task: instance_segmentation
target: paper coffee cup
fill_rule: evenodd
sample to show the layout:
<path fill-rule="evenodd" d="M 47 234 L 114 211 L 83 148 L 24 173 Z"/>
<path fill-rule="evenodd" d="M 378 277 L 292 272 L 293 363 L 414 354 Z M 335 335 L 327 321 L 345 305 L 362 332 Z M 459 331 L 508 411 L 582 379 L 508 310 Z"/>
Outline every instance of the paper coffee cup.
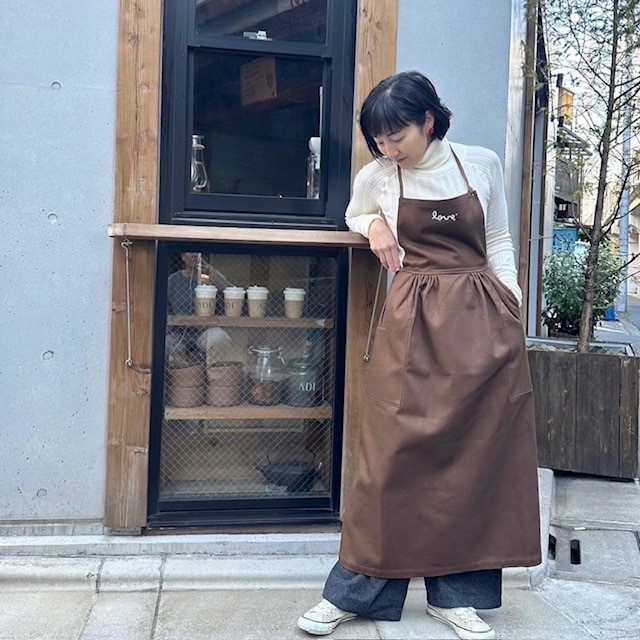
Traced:
<path fill-rule="evenodd" d="M 231 317 L 239 317 L 242 315 L 245 293 L 245 289 L 241 287 L 226 287 L 223 292 L 224 296 L 224 301 L 225 315 Z"/>
<path fill-rule="evenodd" d="M 268 288 L 259 286 L 250 286 L 247 290 L 247 299 L 249 314 L 250 317 L 265 317 L 266 307 L 269 292 Z"/>
<path fill-rule="evenodd" d="M 216 303 L 216 297 L 218 289 L 215 286 L 206 284 L 202 284 L 195 287 L 195 314 L 198 316 L 208 316 L 215 315 Z"/>
<path fill-rule="evenodd" d="M 285 317 L 293 319 L 302 317 L 303 308 L 306 291 L 300 288 L 285 288 L 283 292 L 284 294 Z"/>

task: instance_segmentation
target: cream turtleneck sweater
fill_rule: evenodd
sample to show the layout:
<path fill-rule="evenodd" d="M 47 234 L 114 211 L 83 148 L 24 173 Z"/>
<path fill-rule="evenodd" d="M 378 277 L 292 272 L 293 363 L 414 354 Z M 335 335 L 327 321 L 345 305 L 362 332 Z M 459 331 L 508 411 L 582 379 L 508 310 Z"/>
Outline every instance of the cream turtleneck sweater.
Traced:
<path fill-rule="evenodd" d="M 454 198 L 467 192 L 467 185 L 455 161 L 451 148 L 455 151 L 465 170 L 471 187 L 475 189 L 484 212 L 487 256 L 489 266 L 495 274 L 513 293 L 521 305 L 522 293 L 518 284 L 514 258 L 514 247 L 508 228 L 508 214 L 503 182 L 502 168 L 498 156 L 493 151 L 480 147 L 449 143 L 447 139 L 441 140 L 433 138 L 421 160 L 414 168 L 402 169 L 404 192 L 406 198 L 437 200 Z M 345 215 L 348 228 L 367 237 L 370 224 L 376 219 L 384 219 L 397 239 L 397 228 L 399 185 L 396 164 L 386 159 L 370 162 L 356 176 L 353 187 L 353 193 Z M 405 252 L 399 244 L 401 262 Z"/>

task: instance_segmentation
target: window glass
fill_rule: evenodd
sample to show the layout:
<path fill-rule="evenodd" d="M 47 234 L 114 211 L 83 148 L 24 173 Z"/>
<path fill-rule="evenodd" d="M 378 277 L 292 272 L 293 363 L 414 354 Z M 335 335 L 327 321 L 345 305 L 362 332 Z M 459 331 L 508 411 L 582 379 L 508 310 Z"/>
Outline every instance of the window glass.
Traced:
<path fill-rule="evenodd" d="M 257 39 L 281 40 L 311 43 L 324 43 L 326 38 L 326 0 L 196 0 L 196 33 L 210 35 L 227 35 Z"/>
<path fill-rule="evenodd" d="M 229 55 L 224 53 L 196 52 L 195 57 L 195 87 L 191 157 L 190 187 L 193 192 L 309 198 L 318 197 L 321 103 L 323 63 L 272 56 Z"/>

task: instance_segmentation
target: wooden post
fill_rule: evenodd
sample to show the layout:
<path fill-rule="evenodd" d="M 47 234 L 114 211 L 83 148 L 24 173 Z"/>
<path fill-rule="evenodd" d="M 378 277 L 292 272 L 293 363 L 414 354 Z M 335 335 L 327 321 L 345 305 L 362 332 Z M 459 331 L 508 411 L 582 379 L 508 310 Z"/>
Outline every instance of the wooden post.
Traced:
<path fill-rule="evenodd" d="M 518 270 L 519 285 L 522 291 L 523 301 L 521 309 L 521 317 L 526 320 L 528 311 L 529 259 L 530 253 L 532 188 L 533 166 L 533 148 L 535 113 L 535 88 L 536 60 L 538 3 L 534 0 L 527 3 L 527 30 L 524 67 L 524 82 L 525 104 L 523 132 L 523 159 L 521 189 L 521 195 Z"/>
<path fill-rule="evenodd" d="M 370 251 L 358 249 L 351 250 L 347 322 L 348 326 L 345 369 L 345 398 L 341 510 L 345 506 L 355 471 L 359 444 L 366 366 L 363 357 L 375 293 L 379 263 Z M 360 0 L 358 13 L 356 63 L 353 157 L 352 167 L 354 176 L 363 166 L 371 160 L 371 156 L 357 124 L 360 106 L 373 87 L 383 79 L 395 73 L 397 36 L 398 0 Z M 379 302 L 380 307 L 384 299 L 384 285 Z"/>
<path fill-rule="evenodd" d="M 130 248 L 131 354 L 132 366 L 128 366 L 125 258 L 120 239 L 115 239 L 113 252 L 107 463 L 105 525 L 116 531 L 137 531 L 146 524 L 150 398 L 150 376 L 152 345 L 152 318 L 154 302 L 155 249 L 154 242 L 134 242 Z M 162 0 L 120 0 L 117 80 L 115 222 L 155 223 L 157 218 L 158 167 L 159 157 L 158 141 L 160 89 Z"/>

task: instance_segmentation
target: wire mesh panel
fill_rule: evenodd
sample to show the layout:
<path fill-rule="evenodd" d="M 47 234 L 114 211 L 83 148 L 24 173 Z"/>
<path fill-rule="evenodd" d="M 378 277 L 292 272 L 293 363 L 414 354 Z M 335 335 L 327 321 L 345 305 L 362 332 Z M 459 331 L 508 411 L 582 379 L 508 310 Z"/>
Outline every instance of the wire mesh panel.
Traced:
<path fill-rule="evenodd" d="M 265 255 L 217 253 L 173 252 L 167 284 L 167 309 L 165 347 L 164 395 L 159 500 L 215 500 L 292 498 L 329 496 L 331 489 L 336 306 L 336 256 Z"/>

